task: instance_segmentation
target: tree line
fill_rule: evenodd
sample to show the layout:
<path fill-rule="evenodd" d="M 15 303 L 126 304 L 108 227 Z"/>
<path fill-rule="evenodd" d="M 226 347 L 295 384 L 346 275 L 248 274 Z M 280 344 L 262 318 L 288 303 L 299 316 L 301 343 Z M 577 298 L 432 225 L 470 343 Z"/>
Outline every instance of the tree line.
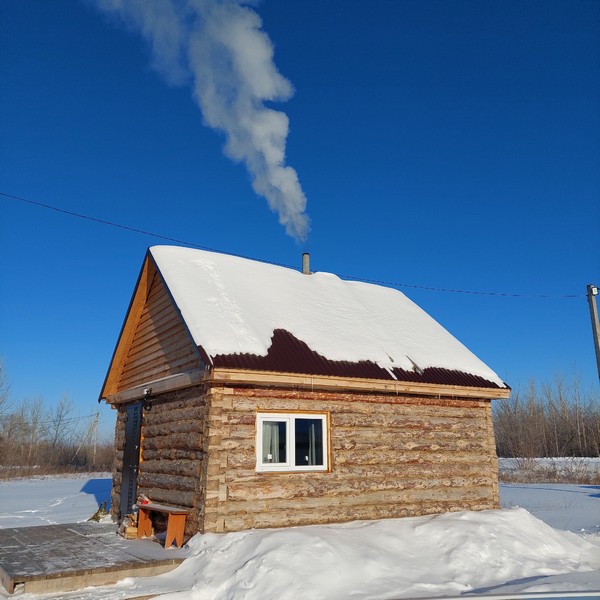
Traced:
<path fill-rule="evenodd" d="M 532 380 L 525 389 L 513 391 L 510 399 L 494 402 L 493 418 L 498 457 L 511 458 L 566 457 L 600 457 L 600 399 L 597 391 L 584 391 L 576 377 L 570 380 L 557 376 L 551 381 L 540 385 Z"/>
<path fill-rule="evenodd" d="M 113 441 L 100 440 L 98 434 L 98 414 L 81 416 L 75 415 L 73 405 L 67 394 L 53 406 L 48 406 L 42 397 L 14 402 L 10 395 L 10 388 L 3 365 L 0 362 L 0 478 L 37 474 L 48 474 L 79 471 L 110 471 L 112 466 Z"/>

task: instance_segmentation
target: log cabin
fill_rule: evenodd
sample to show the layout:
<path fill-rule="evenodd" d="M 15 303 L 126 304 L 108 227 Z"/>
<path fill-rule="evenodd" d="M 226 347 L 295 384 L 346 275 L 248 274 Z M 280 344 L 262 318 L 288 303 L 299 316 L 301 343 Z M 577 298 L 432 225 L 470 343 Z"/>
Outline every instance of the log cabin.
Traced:
<path fill-rule="evenodd" d="M 233 256 L 174 246 L 155 246 L 148 249 L 99 398 L 117 410 L 112 499 L 113 518 L 129 513 L 137 495 L 187 510 L 186 537 L 199 532 L 219 532 L 423 515 L 450 511 L 491 509 L 499 507 L 497 465 L 490 401 L 509 397 L 510 389 L 496 374 L 431 317 L 397 289 L 355 281 L 347 281 L 329 273 L 312 273 L 306 263 L 301 271 Z"/>

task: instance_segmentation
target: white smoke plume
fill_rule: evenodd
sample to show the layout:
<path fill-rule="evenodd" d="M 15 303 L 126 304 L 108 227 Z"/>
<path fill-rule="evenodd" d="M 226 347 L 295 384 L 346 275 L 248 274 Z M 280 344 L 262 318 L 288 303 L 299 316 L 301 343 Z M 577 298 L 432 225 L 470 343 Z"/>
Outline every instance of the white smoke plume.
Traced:
<path fill-rule="evenodd" d="M 273 60 L 273 45 L 263 30 L 260 16 L 243 0 L 95 0 L 96 5 L 106 13 L 118 16 L 129 26 L 139 31 L 152 47 L 153 67 L 172 85 L 190 84 L 206 124 L 225 134 L 224 153 L 235 161 L 244 163 L 251 174 L 253 191 L 267 199 L 269 205 L 278 215 L 288 234 L 300 241 L 306 240 L 310 223 L 305 212 L 306 198 L 301 188 L 296 171 L 285 163 L 285 152 L 289 121 L 286 114 L 265 106 L 265 101 L 286 101 L 294 93 L 291 83 L 278 72 Z"/>

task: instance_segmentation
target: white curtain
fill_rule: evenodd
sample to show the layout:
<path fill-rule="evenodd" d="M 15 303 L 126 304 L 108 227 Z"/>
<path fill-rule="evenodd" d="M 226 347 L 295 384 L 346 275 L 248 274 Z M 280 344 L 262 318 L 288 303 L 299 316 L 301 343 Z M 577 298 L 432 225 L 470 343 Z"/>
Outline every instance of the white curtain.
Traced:
<path fill-rule="evenodd" d="M 316 461 L 316 423 L 312 422 L 309 426 L 309 440 L 308 461 L 308 465 L 313 465 L 317 464 Z"/>
<path fill-rule="evenodd" d="M 263 463 L 280 463 L 279 446 L 279 422 L 263 422 Z"/>

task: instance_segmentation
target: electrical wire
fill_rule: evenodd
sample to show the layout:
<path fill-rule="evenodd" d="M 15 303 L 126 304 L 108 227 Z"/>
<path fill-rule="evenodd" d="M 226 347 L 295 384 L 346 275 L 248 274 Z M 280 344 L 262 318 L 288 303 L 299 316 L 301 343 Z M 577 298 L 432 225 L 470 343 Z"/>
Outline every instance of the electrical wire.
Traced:
<path fill-rule="evenodd" d="M 55 419 L 56 422 L 60 422 L 62 424 L 81 421 L 90 419 L 98 417 L 99 413 L 93 413 L 93 414 L 75 417 L 71 417 L 66 419 Z"/>
<path fill-rule="evenodd" d="M 281 263 L 228 252 L 200 245 L 193 242 L 171 237 L 107 220 L 64 209 L 51 205 L 32 200 L 19 196 L 0 191 L 0 196 L 82 219 L 167 241 L 221 254 L 233 256 L 297 270 L 297 267 Z M 340 275 L 344 279 L 397 288 L 406 288 L 449 293 L 485 296 L 520 298 L 565 299 L 584 298 L 585 294 L 535 294 L 466 290 L 410 284 L 363 278 L 350 275 Z"/>
<path fill-rule="evenodd" d="M 145 230 L 86 215 L 47 204 L 31 200 L 23 197 L 10 194 L 0 191 L 0 196 L 12 199 L 54 211 L 60 213 L 109 226 L 122 229 L 163 240 L 177 243 L 196 248 L 221 254 L 225 254 L 251 260 L 253 260 L 287 268 L 293 268 L 288 265 L 271 261 L 256 259 L 252 257 L 228 252 L 204 246 L 188 241 L 159 234 Z"/>
<path fill-rule="evenodd" d="M 381 280 L 377 280 L 362 278 L 356 278 L 351 276 L 341 275 L 342 278 L 391 287 L 401 287 L 431 291 L 473 295 L 507 297 L 518 298 L 540 298 L 549 299 L 582 298 L 586 297 L 585 294 L 537 294 L 515 293 L 488 291 L 462 290 L 458 289 L 436 287 L 392 282 Z"/>

